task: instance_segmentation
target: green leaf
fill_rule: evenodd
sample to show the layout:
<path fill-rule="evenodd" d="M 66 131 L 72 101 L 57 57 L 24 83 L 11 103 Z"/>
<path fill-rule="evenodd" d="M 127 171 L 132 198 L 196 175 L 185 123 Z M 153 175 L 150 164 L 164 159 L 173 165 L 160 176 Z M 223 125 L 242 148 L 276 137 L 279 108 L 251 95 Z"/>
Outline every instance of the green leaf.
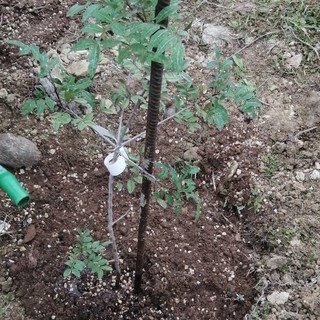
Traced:
<path fill-rule="evenodd" d="M 107 265 L 104 265 L 100 267 L 102 268 L 100 269 L 111 272 L 113 270 L 111 266 Z"/>
<path fill-rule="evenodd" d="M 159 55 L 165 52 L 166 49 L 170 48 L 177 43 L 178 40 L 177 39 L 175 36 L 169 34 L 169 33 L 165 36 L 167 37 L 162 38 L 158 43 L 156 49 L 156 54 Z"/>
<path fill-rule="evenodd" d="M 217 66 L 219 66 L 217 61 L 211 61 L 207 64 L 207 68 L 210 69 L 215 69 L 219 67 Z"/>
<path fill-rule="evenodd" d="M 124 24 L 117 22 L 113 23 L 112 24 L 111 29 L 113 33 L 117 35 L 119 38 L 119 36 L 123 37 L 125 36 L 127 31 L 126 30 L 126 26 L 125 28 Z"/>
<path fill-rule="evenodd" d="M 242 70 L 244 68 L 244 64 L 242 59 L 235 55 L 233 55 L 232 58 L 237 67 Z"/>
<path fill-rule="evenodd" d="M 55 57 L 53 57 L 49 59 L 47 63 L 47 66 L 49 70 L 52 70 L 54 68 L 60 63 L 59 58 Z"/>
<path fill-rule="evenodd" d="M 155 19 L 157 24 L 164 20 L 171 15 L 177 12 L 178 6 L 178 4 L 176 3 L 162 9 L 158 14 Z"/>
<path fill-rule="evenodd" d="M 91 85 L 92 81 L 91 79 L 86 77 L 86 78 L 81 79 L 76 82 L 75 86 L 74 86 L 77 91 L 80 91 L 86 89 Z"/>
<path fill-rule="evenodd" d="M 7 40 L 6 43 L 18 46 L 20 50 L 19 51 L 19 55 L 21 56 L 29 54 L 31 51 L 31 49 L 29 45 L 27 45 L 20 41 L 16 40 Z"/>
<path fill-rule="evenodd" d="M 73 269 L 72 272 L 76 277 L 80 278 L 81 274 L 79 270 L 75 269 Z"/>
<path fill-rule="evenodd" d="M 135 182 L 133 180 L 129 179 L 127 182 L 127 189 L 130 194 L 134 191 L 135 187 Z"/>
<path fill-rule="evenodd" d="M 219 131 L 221 131 L 224 125 L 228 123 L 228 115 L 227 111 L 224 106 L 220 105 L 219 103 L 215 101 L 214 105 L 213 114 L 213 120 L 217 127 Z"/>
<path fill-rule="evenodd" d="M 68 102 L 71 102 L 75 97 L 75 95 L 73 91 L 69 90 L 68 90 L 64 92 L 64 100 Z"/>
<path fill-rule="evenodd" d="M 71 49 L 72 51 L 76 51 L 81 50 L 88 49 L 93 46 L 95 46 L 97 45 L 97 41 L 93 39 L 89 38 L 82 38 L 84 39 L 80 39 L 76 44 L 75 43 Z"/>
<path fill-rule="evenodd" d="M 117 190 L 120 192 L 123 188 L 123 184 L 119 182 L 117 182 L 116 185 Z"/>
<path fill-rule="evenodd" d="M 99 268 L 97 271 L 98 278 L 101 280 L 103 277 L 103 270 Z"/>
<path fill-rule="evenodd" d="M 94 16 L 94 14 L 100 7 L 100 5 L 98 4 L 90 4 L 86 9 L 82 16 L 82 22 L 84 22 L 93 16 Z"/>
<path fill-rule="evenodd" d="M 72 272 L 70 268 L 68 268 L 64 271 L 63 275 L 65 278 L 71 275 L 71 271 Z"/>
<path fill-rule="evenodd" d="M 159 43 L 162 39 L 167 39 L 169 32 L 165 29 L 160 29 L 154 34 L 152 36 L 148 46 L 148 50 L 152 50 L 152 49 L 157 47 Z"/>
<path fill-rule="evenodd" d="M 95 101 L 93 95 L 89 92 L 85 90 L 83 92 L 82 90 L 82 95 L 83 97 L 93 109 L 94 105 L 95 107 Z"/>
<path fill-rule="evenodd" d="M 261 108 L 261 103 L 258 99 L 254 98 L 253 99 L 245 101 L 243 105 L 242 106 L 242 111 L 249 114 L 252 118 L 255 118 L 257 115 L 257 109 Z"/>
<path fill-rule="evenodd" d="M 36 101 L 33 99 L 29 99 L 27 100 L 26 100 L 22 106 L 22 112 L 21 110 L 22 115 L 25 115 L 32 112 L 36 107 Z"/>
<path fill-rule="evenodd" d="M 167 203 L 168 204 L 171 206 L 173 206 L 174 202 L 174 198 L 172 196 L 167 193 L 165 195 L 165 200 Z"/>
<path fill-rule="evenodd" d="M 67 17 L 72 17 L 77 14 L 81 12 L 86 6 L 87 5 L 80 5 L 77 3 L 70 7 L 70 8 L 67 13 Z"/>
<path fill-rule="evenodd" d="M 114 17 L 115 19 L 114 12 L 111 12 L 109 8 L 107 6 L 106 8 L 102 8 L 94 12 L 93 17 L 99 22 L 103 22 L 107 24 L 111 24 L 113 20 Z"/>
<path fill-rule="evenodd" d="M 30 47 L 32 54 L 35 59 L 35 60 L 40 61 L 41 54 L 39 48 L 39 47 L 34 44 L 31 44 Z"/>
<path fill-rule="evenodd" d="M 200 168 L 196 166 L 190 166 L 188 170 L 188 172 L 191 176 L 192 175 L 196 174 L 200 172 Z"/>
<path fill-rule="evenodd" d="M 93 35 L 98 33 L 102 33 L 103 31 L 103 27 L 93 23 L 89 23 L 89 24 L 82 28 L 82 31 L 86 33 L 93 34 Z"/>
<path fill-rule="evenodd" d="M 88 59 L 89 57 L 89 63 L 88 72 L 90 77 L 91 77 L 92 79 L 95 74 L 100 58 L 100 48 L 98 44 L 96 42 L 96 44 L 90 47 L 89 50 L 89 54 Z"/>
<path fill-rule="evenodd" d="M 130 51 L 125 47 L 120 47 L 118 53 L 117 62 L 120 64 L 126 59 L 130 57 Z"/>
<path fill-rule="evenodd" d="M 57 131 L 59 128 L 61 124 L 67 124 L 71 122 L 71 118 L 70 114 L 66 113 L 56 112 L 53 116 L 54 122 L 53 126 L 55 131 Z"/>
<path fill-rule="evenodd" d="M 109 39 L 104 39 L 101 43 L 102 47 L 105 48 L 112 48 L 118 45 L 119 45 L 120 41 L 119 40 Z"/>
<path fill-rule="evenodd" d="M 172 56 L 173 68 L 177 71 L 182 71 L 184 67 L 185 49 L 184 45 L 180 42 L 179 41 L 173 49 Z"/>
<path fill-rule="evenodd" d="M 45 105 L 45 101 L 44 99 L 40 99 L 36 101 L 37 109 L 37 115 L 42 115 L 44 113 Z"/>
<path fill-rule="evenodd" d="M 231 67 L 233 64 L 232 60 L 224 60 L 221 64 L 221 69 L 224 70 L 225 70 Z"/>
<path fill-rule="evenodd" d="M 166 209 L 167 208 L 167 204 L 166 201 L 160 198 L 157 198 L 156 200 L 159 205 L 163 208 Z"/>
<path fill-rule="evenodd" d="M 163 180 L 167 178 L 169 173 L 169 168 L 162 164 L 160 165 L 162 169 L 162 170 L 159 175 L 158 178 L 158 179 Z"/>

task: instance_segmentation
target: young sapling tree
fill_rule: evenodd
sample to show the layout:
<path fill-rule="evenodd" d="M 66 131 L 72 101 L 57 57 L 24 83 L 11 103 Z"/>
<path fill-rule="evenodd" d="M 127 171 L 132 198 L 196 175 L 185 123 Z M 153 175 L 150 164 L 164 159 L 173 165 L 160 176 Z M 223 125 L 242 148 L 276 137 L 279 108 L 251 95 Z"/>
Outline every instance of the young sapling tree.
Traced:
<path fill-rule="evenodd" d="M 214 125 L 221 131 L 228 121 L 228 113 L 224 102 L 232 102 L 241 106 L 242 111 L 253 117 L 261 106 L 252 89 L 244 83 L 235 84 L 230 81 L 231 76 L 232 60 L 222 60 L 220 52 L 216 51 L 216 60 L 209 63 L 208 68 L 212 70 L 212 80 L 200 90 L 193 85 L 192 79 L 186 71 L 188 64 L 185 57 L 185 48 L 182 40 L 186 33 L 183 26 L 179 28 L 168 25 L 168 18 L 178 16 L 178 1 L 161 0 L 140 1 L 109 0 L 105 1 L 90 1 L 85 4 L 75 4 L 68 10 L 68 16 L 81 15 L 83 26 L 82 31 L 84 35 L 74 45 L 72 50 L 88 50 L 89 67 L 87 77 L 78 80 L 62 70 L 60 78 L 54 76 L 53 69 L 59 66 L 57 59 L 52 59 L 32 45 L 27 45 L 11 39 L 9 43 L 19 46 L 21 55 L 31 54 L 40 65 L 39 80 L 34 99 L 27 99 L 22 108 L 23 115 L 33 112 L 44 114 L 46 105 L 52 115 L 55 130 L 64 124 L 71 123 L 81 130 L 88 127 L 105 140 L 112 149 L 106 164 L 109 168 L 119 161 L 125 164 L 122 170 L 130 170 L 132 174 L 127 183 L 128 192 L 133 192 L 136 182 L 142 183 L 140 203 L 141 211 L 137 257 L 135 288 L 140 292 L 142 274 L 146 227 L 151 191 L 157 203 L 163 207 L 172 206 L 177 214 L 181 211 L 182 201 L 192 199 L 196 204 L 196 219 L 200 216 L 201 202 L 196 186 L 195 177 L 200 169 L 193 164 L 182 163 L 182 169 L 155 161 L 156 134 L 157 126 L 173 119 L 179 124 L 187 123 L 191 132 L 202 128 L 201 124 Z M 114 117 L 118 115 L 118 124 L 116 128 L 103 128 L 94 121 L 95 98 L 89 91 L 102 55 L 109 49 L 116 50 L 115 61 L 122 69 L 126 75 L 126 80 L 119 80 L 118 89 L 112 93 L 112 107 L 105 107 L 102 99 L 101 109 L 106 115 Z M 116 176 L 110 170 L 108 186 L 108 227 L 118 280 L 121 272 L 115 234 L 113 228 L 115 223 L 113 213 L 113 192 Z M 137 113 L 147 109 L 146 132 L 142 132 L 134 136 L 130 135 L 130 129 Z M 144 157 L 142 162 L 128 155 L 127 145 L 145 136 Z M 159 122 L 159 111 L 168 109 L 167 118 Z M 153 176 L 153 165 L 159 167 L 160 173 L 157 177 Z M 198 101 L 205 95 L 206 106 L 202 106 Z M 115 184 L 117 188 L 123 186 L 122 181 Z"/>

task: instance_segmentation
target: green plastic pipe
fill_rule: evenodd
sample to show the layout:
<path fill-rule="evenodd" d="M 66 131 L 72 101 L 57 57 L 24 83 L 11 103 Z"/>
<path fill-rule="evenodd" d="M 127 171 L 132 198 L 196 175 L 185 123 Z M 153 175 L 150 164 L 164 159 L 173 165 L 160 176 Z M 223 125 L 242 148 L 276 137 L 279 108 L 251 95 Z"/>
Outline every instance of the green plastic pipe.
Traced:
<path fill-rule="evenodd" d="M 4 190 L 7 194 L 18 207 L 22 207 L 28 203 L 30 197 L 26 190 L 24 189 L 14 175 L 7 171 L 4 167 L 0 165 L 0 188 Z"/>

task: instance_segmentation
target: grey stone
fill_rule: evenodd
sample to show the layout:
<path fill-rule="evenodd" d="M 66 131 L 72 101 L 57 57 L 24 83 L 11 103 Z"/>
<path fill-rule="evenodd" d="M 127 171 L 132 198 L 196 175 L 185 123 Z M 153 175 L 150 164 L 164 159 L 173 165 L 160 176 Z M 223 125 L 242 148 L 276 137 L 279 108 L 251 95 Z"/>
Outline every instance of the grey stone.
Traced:
<path fill-rule="evenodd" d="M 301 171 L 297 171 L 295 175 L 296 175 L 296 179 L 299 181 L 304 181 L 305 179 L 305 173 Z"/>
<path fill-rule="evenodd" d="M 316 170 L 313 170 L 310 177 L 312 180 L 320 180 L 320 171 Z"/>
<path fill-rule="evenodd" d="M 271 294 L 267 296 L 267 300 L 268 300 L 270 304 L 275 305 L 282 305 L 286 303 L 288 301 L 289 297 L 289 293 L 287 292 L 280 292 L 276 291 Z"/>
<path fill-rule="evenodd" d="M 311 312 L 317 316 L 320 316 L 320 305 L 319 301 L 320 293 L 320 288 L 318 287 L 312 292 L 305 292 L 302 296 L 302 302 L 305 307 L 306 308 L 310 310 Z"/>
<path fill-rule="evenodd" d="M 201 156 L 197 154 L 197 152 L 199 148 L 194 146 L 194 147 L 189 148 L 188 150 L 184 152 L 183 157 L 184 160 L 188 160 L 192 161 L 197 160 L 201 160 L 202 158 Z"/>
<path fill-rule="evenodd" d="M 81 76 L 86 76 L 88 72 L 89 62 L 86 60 L 81 60 L 79 61 L 75 61 L 70 64 L 66 69 L 70 74 L 80 77 Z"/>
<path fill-rule="evenodd" d="M 0 91 L 0 99 L 5 99 L 8 95 L 8 93 L 6 89 L 5 88 L 1 88 Z"/>
<path fill-rule="evenodd" d="M 269 259 L 266 263 L 268 267 L 272 270 L 274 270 L 280 268 L 284 266 L 288 263 L 288 259 L 287 258 L 282 256 L 274 255 L 273 257 Z"/>
<path fill-rule="evenodd" d="M 0 164 L 7 165 L 13 168 L 30 167 L 34 165 L 39 161 L 41 157 L 41 153 L 35 144 L 29 140 L 21 136 L 17 136 L 10 133 L 0 134 Z"/>
<path fill-rule="evenodd" d="M 228 28 L 224 26 L 218 26 L 210 24 L 205 24 L 203 28 L 203 30 L 202 39 L 203 43 L 213 46 L 216 46 L 221 47 L 225 42 L 229 44 L 232 40 L 236 38 L 236 36 L 232 34 Z"/>
<path fill-rule="evenodd" d="M 13 281 L 11 277 L 9 277 L 9 278 L 5 280 L 2 278 L 0 283 L 2 292 L 5 293 L 11 292 L 10 291 L 12 287 Z"/>

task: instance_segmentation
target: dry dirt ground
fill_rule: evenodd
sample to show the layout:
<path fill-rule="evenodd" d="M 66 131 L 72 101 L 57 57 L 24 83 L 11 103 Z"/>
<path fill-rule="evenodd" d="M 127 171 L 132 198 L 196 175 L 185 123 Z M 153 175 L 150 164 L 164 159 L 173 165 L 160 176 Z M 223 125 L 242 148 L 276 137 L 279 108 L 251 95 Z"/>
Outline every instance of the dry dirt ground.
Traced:
<path fill-rule="evenodd" d="M 42 154 L 42 159 L 36 166 L 13 171 L 30 193 L 32 199 L 29 205 L 19 211 L 1 190 L 0 197 L 0 219 L 11 222 L 11 235 L 0 236 L 0 319 L 204 319 L 320 319 L 320 221 L 320 160 L 319 123 L 320 119 L 319 32 L 306 42 L 297 28 L 307 20 L 307 26 L 320 24 L 319 4 L 315 1 L 268 1 L 264 3 L 244 1 L 195 1 L 182 3 L 182 13 L 187 23 L 194 21 L 187 43 L 187 56 L 191 59 L 190 73 L 199 83 L 208 76 L 203 66 L 213 57 L 213 48 L 200 42 L 205 23 L 226 26 L 230 31 L 219 45 L 223 56 L 228 57 L 237 52 L 244 64 L 236 70 L 235 79 L 245 79 L 254 83 L 264 111 L 256 121 L 247 122 L 239 111 L 231 112 L 229 125 L 221 132 L 207 127 L 195 134 L 189 133 L 186 127 L 170 122 L 161 127 L 158 137 L 159 156 L 171 163 L 194 147 L 198 146 L 196 164 L 202 169 L 196 180 L 204 208 L 200 219 L 196 222 L 194 203 L 187 203 L 178 216 L 153 204 L 149 224 L 142 295 L 136 296 L 133 291 L 133 278 L 139 210 L 139 189 L 130 195 L 123 191 L 117 192 L 114 211 L 118 217 L 130 207 L 132 212 L 115 227 L 123 270 L 120 289 L 113 288 L 113 275 L 107 273 L 102 282 L 85 275 L 79 280 L 64 279 L 62 275 L 69 250 L 75 244 L 75 228 L 90 228 L 96 240 L 107 240 L 106 226 L 107 172 L 102 163 L 108 151 L 105 143 L 89 131 L 79 132 L 68 126 L 54 134 L 49 117 L 20 116 L 21 103 L 32 94 L 36 81 L 33 63 L 27 58 L 18 57 L 17 51 L 3 42 L 7 39 L 19 39 L 27 44 L 36 43 L 43 50 L 55 50 L 67 64 L 80 57 L 70 54 L 68 45 L 79 37 L 76 21 L 66 19 L 66 11 L 75 1 L 0 1 L 0 124 L 0 133 L 9 132 L 27 137 L 36 143 Z M 98 101 L 102 96 L 108 97 L 121 73 L 106 53 L 107 62 L 102 65 L 91 89 Z M 139 113 L 132 132 L 137 134 L 144 126 L 143 113 Z M 69 289 L 75 282 L 80 290 L 78 295 Z M 108 125 L 107 120 L 98 114 L 99 124 Z M 216 176 L 217 189 L 211 179 Z M 137 151 L 138 143 L 130 146 Z M 306 33 L 315 31 L 305 27 Z"/>

